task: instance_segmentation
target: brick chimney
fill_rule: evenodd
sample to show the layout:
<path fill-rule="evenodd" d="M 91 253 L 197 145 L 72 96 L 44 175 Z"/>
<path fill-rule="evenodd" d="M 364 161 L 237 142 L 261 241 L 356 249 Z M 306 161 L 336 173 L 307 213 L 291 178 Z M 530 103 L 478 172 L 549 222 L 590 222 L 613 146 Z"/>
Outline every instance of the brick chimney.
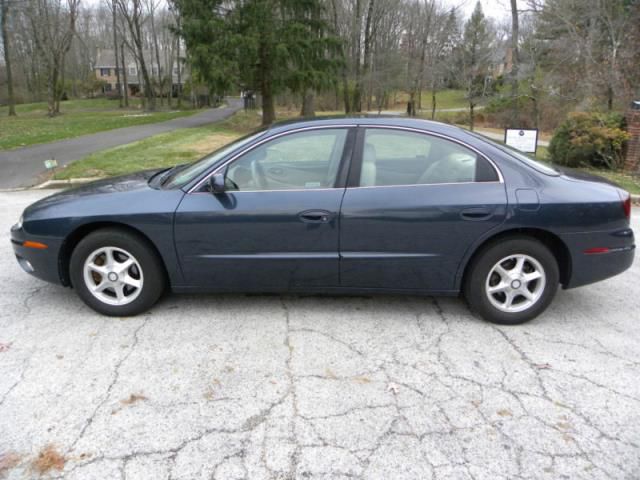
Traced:
<path fill-rule="evenodd" d="M 624 166 L 624 170 L 636 174 L 640 174 L 640 101 L 633 101 L 625 116 L 627 125 L 627 130 L 631 137 L 627 145 Z"/>

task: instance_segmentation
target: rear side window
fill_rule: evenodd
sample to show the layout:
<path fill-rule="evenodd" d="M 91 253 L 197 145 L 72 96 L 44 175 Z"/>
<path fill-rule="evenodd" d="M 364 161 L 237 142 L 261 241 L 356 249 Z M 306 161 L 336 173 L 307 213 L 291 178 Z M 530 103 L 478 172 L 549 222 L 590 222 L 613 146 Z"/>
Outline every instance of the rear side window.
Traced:
<path fill-rule="evenodd" d="M 382 186 L 481 182 L 498 181 L 498 175 L 493 166 L 483 158 L 471 150 L 455 142 L 425 134 L 400 130 L 370 128 L 366 130 L 360 176 L 360 186 Z"/>

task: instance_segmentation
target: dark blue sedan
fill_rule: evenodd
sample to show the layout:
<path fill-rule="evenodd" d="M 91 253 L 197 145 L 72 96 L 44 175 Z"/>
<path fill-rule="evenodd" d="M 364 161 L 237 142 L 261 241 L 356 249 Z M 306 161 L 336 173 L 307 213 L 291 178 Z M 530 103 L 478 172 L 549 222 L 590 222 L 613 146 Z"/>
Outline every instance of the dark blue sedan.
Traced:
<path fill-rule="evenodd" d="M 633 262 L 635 245 L 630 223 L 630 194 L 604 180 L 550 168 L 519 153 L 458 128 L 428 121 L 390 118 L 340 118 L 281 124 L 241 139 L 192 164 L 100 181 L 50 196 L 28 207 L 11 232 L 16 258 L 24 270 L 44 280 L 74 287 L 84 302 L 103 315 L 132 316 L 150 308 L 168 287 L 173 291 L 363 293 L 403 293 L 423 295 L 457 295 L 462 292 L 473 310 L 489 321 L 514 325 L 534 318 L 548 307 L 560 285 L 567 289 L 602 280 L 625 271 Z"/>

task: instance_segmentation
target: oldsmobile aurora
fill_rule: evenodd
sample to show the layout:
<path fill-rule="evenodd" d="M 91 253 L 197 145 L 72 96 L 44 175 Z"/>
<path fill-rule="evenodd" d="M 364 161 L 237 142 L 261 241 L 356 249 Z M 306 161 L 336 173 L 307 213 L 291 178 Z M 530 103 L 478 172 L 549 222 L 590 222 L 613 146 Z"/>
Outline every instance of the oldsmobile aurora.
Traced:
<path fill-rule="evenodd" d="M 394 293 L 425 295 L 464 295 L 471 308 L 489 321 L 513 325 L 536 317 L 550 304 L 559 286 L 572 289 L 622 273 L 632 264 L 635 247 L 630 221 L 630 194 L 599 178 L 554 169 L 457 127 L 419 120 L 392 118 L 339 118 L 280 124 L 243 138 L 192 164 L 103 180 L 49 196 L 28 207 L 10 235 L 20 267 L 39 278 L 73 288 L 87 305 L 105 315 L 127 316 L 141 313 L 153 306 L 167 288 L 175 292 L 249 292 Z"/>

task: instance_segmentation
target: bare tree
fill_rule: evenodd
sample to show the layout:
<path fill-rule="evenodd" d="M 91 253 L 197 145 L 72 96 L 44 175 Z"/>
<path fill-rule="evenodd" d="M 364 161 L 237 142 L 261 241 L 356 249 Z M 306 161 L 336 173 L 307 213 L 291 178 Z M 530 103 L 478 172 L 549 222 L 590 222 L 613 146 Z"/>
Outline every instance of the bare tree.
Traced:
<path fill-rule="evenodd" d="M 117 29 L 117 7 L 115 1 L 116 0 L 112 0 L 111 4 L 112 16 L 113 41 L 114 49 L 115 64 L 117 85 L 119 102 L 119 107 L 123 108 L 124 104 L 123 103 L 123 89 L 120 76 L 120 67 L 118 46 Z M 123 71 L 124 69 L 124 61 L 123 63 Z"/>
<path fill-rule="evenodd" d="M 153 87 L 144 56 L 144 39 L 143 24 L 145 20 L 143 10 L 142 0 L 115 0 L 122 15 L 128 27 L 135 51 L 140 73 L 144 84 L 145 108 L 150 111 L 155 110 L 156 105 L 154 91 Z"/>
<path fill-rule="evenodd" d="M 10 116 L 16 116 L 15 105 L 15 100 L 13 88 L 13 78 L 12 73 L 8 29 L 9 0 L 0 0 L 0 26 L 2 38 L 5 65 L 6 71 L 9 109 L 8 114 Z"/>
<path fill-rule="evenodd" d="M 31 33 L 37 50 L 46 72 L 48 115 L 54 116 L 60 113 L 60 101 L 64 88 L 64 75 L 65 57 L 71 46 L 72 40 L 75 34 L 76 22 L 80 0 L 29 0 L 27 6 L 27 14 L 31 27 Z"/>
<path fill-rule="evenodd" d="M 158 39 L 158 35 L 156 27 L 156 11 L 158 7 L 158 0 L 146 0 L 146 5 L 149 16 L 153 49 L 155 54 L 155 66 L 157 70 L 156 79 L 158 85 L 161 105 L 163 104 L 164 88 L 165 78 L 163 77 L 162 64 L 160 61 L 160 52 Z"/>
<path fill-rule="evenodd" d="M 512 27 L 511 28 L 511 63 L 512 63 L 510 75 L 511 89 L 512 112 L 511 119 L 511 126 L 515 127 L 518 121 L 519 111 L 518 79 L 519 69 L 519 50 L 518 46 L 519 38 L 519 24 L 517 0 L 510 0 L 511 6 Z"/>

